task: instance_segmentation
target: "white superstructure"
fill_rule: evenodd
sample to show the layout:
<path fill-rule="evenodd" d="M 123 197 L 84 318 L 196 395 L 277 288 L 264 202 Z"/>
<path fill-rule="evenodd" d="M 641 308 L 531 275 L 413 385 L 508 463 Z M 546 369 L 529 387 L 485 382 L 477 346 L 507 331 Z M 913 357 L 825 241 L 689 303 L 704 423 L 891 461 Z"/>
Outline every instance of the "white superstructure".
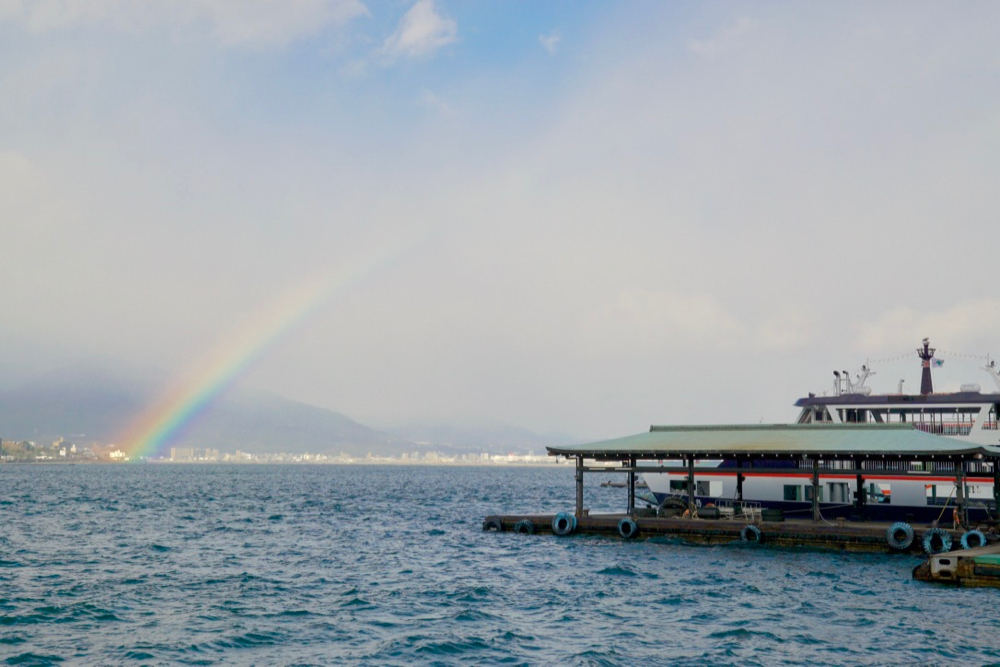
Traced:
<path fill-rule="evenodd" d="M 794 403 L 799 409 L 797 424 L 910 424 L 922 431 L 976 445 L 1000 446 L 1000 374 L 994 361 L 983 367 L 996 386 L 997 392 L 983 393 L 979 385 L 965 384 L 959 392 L 934 393 L 931 379 L 934 351 L 926 338 L 916 354 L 923 362 L 922 394 L 902 394 L 902 381 L 893 394 L 874 394 L 867 383 L 874 372 L 865 364 L 853 380 L 847 371 L 835 371 L 834 391 L 828 395 L 810 394 Z M 956 503 L 955 463 L 942 461 L 922 463 L 898 462 L 898 469 L 882 469 L 864 474 L 864 489 L 870 518 L 921 518 L 932 520 L 944 515 Z M 733 461 L 707 460 L 698 462 L 695 494 L 699 504 L 732 502 L 739 500 L 783 509 L 787 512 L 807 512 L 813 498 L 811 462 L 787 462 L 787 471 L 754 473 L 752 468 L 738 471 Z M 847 471 L 856 467 L 856 461 L 843 461 L 843 473 L 838 473 L 835 464 L 825 465 L 820 474 L 820 504 L 832 514 L 850 514 L 857 501 L 857 476 Z M 996 510 L 992 464 L 969 463 L 963 492 L 971 507 Z M 661 502 L 671 496 L 687 498 L 687 476 L 681 473 L 644 474 L 649 489 Z M 742 499 L 738 498 L 737 475 L 742 475 Z"/>

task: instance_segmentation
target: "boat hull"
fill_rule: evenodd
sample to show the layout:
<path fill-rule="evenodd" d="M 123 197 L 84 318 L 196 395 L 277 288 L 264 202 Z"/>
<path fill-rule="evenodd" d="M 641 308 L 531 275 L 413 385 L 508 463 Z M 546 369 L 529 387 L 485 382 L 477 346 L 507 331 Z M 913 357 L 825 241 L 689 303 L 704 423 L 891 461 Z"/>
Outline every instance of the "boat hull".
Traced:
<path fill-rule="evenodd" d="M 865 475 L 864 482 L 867 501 L 861 514 L 855 504 L 856 477 L 852 475 L 821 475 L 819 479 L 820 495 L 819 509 L 823 518 L 829 520 L 841 517 L 856 520 L 926 522 L 939 521 L 950 524 L 956 507 L 954 478 L 932 476 L 917 478 L 887 475 Z M 744 473 L 742 501 L 767 509 L 779 509 L 790 518 L 807 518 L 812 516 L 812 474 L 800 472 L 790 472 L 786 474 L 762 474 Z M 703 507 L 709 505 L 732 505 L 736 496 L 736 472 L 702 467 L 696 469 L 696 506 Z M 995 514 L 992 479 L 970 477 L 967 482 L 967 508 L 970 522 L 980 522 L 990 518 L 990 513 Z M 643 477 L 656 500 L 661 504 L 672 497 L 687 500 L 687 476 L 681 473 L 644 473 Z"/>

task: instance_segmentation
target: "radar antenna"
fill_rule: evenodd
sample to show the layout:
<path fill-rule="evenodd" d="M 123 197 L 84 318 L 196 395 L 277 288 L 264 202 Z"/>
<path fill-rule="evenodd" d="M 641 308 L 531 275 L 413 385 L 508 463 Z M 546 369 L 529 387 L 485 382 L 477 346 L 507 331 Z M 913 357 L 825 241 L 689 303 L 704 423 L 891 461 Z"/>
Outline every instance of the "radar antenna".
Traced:
<path fill-rule="evenodd" d="M 860 372 L 857 377 L 857 380 L 854 386 L 855 393 L 867 394 L 871 391 L 869 387 L 865 386 L 865 384 L 870 376 L 876 374 L 876 372 L 871 370 L 867 365 L 863 365 Z"/>
<path fill-rule="evenodd" d="M 996 361 L 994 360 L 989 362 L 987 366 L 982 367 L 992 378 L 998 387 L 998 391 L 1000 391 L 1000 373 L 997 368 Z"/>

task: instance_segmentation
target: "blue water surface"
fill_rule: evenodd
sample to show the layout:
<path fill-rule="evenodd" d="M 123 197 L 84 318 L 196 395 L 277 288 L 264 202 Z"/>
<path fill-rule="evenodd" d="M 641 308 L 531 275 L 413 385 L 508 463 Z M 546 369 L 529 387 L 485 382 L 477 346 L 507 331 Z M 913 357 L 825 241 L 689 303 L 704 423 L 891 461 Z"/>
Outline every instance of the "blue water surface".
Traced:
<path fill-rule="evenodd" d="M 908 556 L 856 555 L 731 546 L 700 547 L 645 540 L 482 533 L 482 518 L 491 513 L 552 512 L 573 509 L 573 471 L 567 468 L 354 466 L 94 465 L 2 465 L 0 473 L 0 664 L 191 664 L 195 665 L 460 664 L 700 665 L 707 664 L 983 664 L 1000 662 L 1000 590 L 956 589 L 911 581 L 911 570 L 920 560 Z M 622 510 L 625 490 L 601 488 L 590 478 L 585 503 L 594 510 Z"/>

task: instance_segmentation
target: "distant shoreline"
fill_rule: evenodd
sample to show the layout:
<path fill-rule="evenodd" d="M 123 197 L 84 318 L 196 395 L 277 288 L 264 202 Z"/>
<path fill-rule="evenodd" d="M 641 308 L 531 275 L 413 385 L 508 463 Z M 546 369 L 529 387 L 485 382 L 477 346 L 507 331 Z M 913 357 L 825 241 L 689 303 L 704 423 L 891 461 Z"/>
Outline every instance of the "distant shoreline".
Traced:
<path fill-rule="evenodd" d="M 310 461 L 186 461 L 152 460 L 118 462 L 114 461 L 62 461 L 52 460 L 30 461 L 23 460 L 13 461 L 0 461 L 0 465 L 42 466 L 46 465 L 65 466 L 91 466 L 95 465 L 114 466 L 156 465 L 207 466 L 250 466 L 273 465 L 296 466 L 369 466 L 381 465 L 386 466 L 427 467 L 479 467 L 496 468 L 519 467 L 541 467 L 545 468 L 572 467 L 571 463 L 565 462 L 560 459 L 556 459 L 551 462 L 467 462 L 424 462 L 380 460 L 370 461 L 326 461 L 322 462 Z"/>

